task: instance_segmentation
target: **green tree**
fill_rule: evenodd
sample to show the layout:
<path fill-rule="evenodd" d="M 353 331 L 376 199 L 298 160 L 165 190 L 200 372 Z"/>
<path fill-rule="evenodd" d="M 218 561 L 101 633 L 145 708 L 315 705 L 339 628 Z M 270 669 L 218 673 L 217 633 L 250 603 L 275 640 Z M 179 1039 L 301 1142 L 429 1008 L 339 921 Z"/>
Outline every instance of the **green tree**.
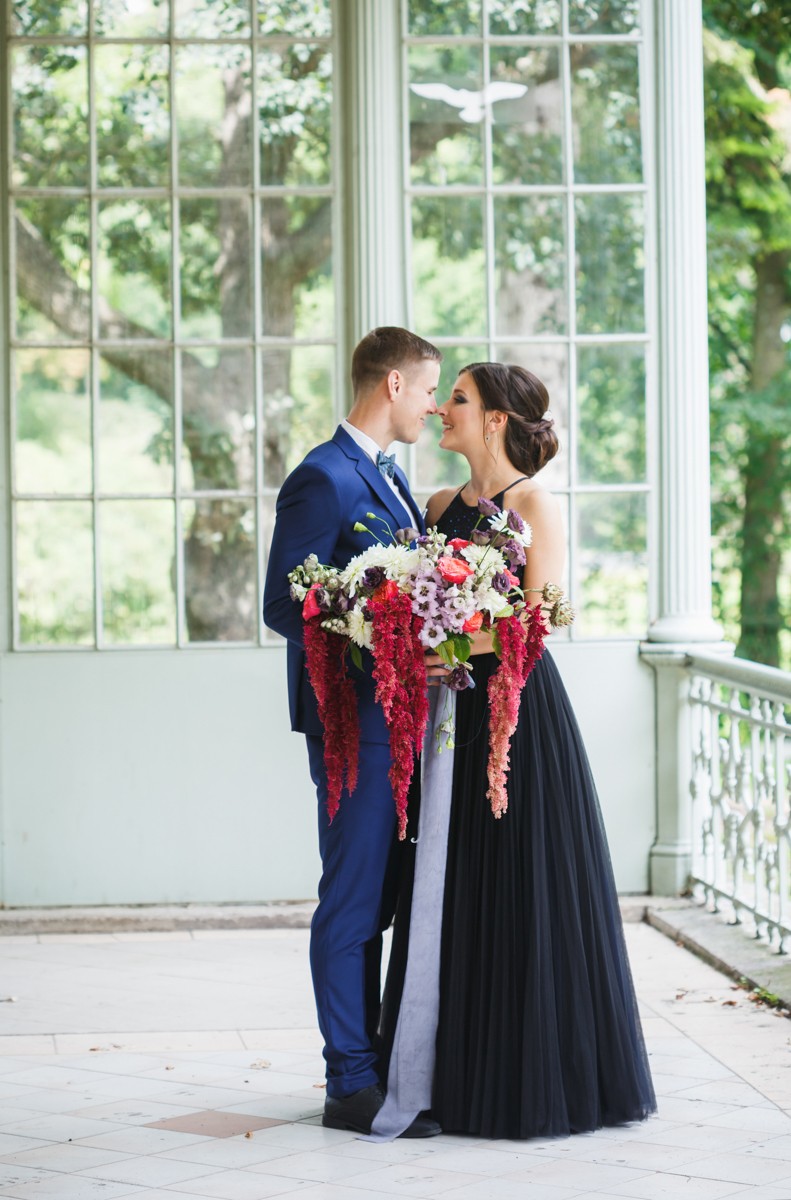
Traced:
<path fill-rule="evenodd" d="M 706 113 L 710 283 L 709 287 L 715 551 L 715 598 L 727 627 L 738 627 L 738 654 L 777 666 L 791 648 L 782 644 L 786 622 L 783 563 L 791 547 L 789 508 L 791 362 L 788 349 L 791 338 L 791 69 L 791 3 L 787 0 L 704 0 Z M 730 583 L 738 575 L 738 588 Z"/>

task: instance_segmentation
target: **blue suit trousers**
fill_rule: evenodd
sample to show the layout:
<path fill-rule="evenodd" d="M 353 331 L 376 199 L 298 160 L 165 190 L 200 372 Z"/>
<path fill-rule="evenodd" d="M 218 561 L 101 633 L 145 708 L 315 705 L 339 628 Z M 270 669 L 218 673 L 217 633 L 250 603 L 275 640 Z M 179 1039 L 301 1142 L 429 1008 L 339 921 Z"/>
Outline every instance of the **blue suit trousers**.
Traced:
<path fill-rule="evenodd" d="M 358 783 L 353 795 L 342 793 L 339 810 L 330 824 L 326 809 L 327 785 L 321 737 L 306 736 L 311 773 L 318 795 L 319 846 L 322 862 L 319 901 L 311 926 L 310 958 L 319 1025 L 325 1044 L 324 1054 L 327 1065 L 327 1095 L 341 1098 L 378 1082 L 376 1053 L 371 1046 L 379 1015 L 382 933 L 391 923 L 395 899 L 397 863 L 396 813 L 388 773 L 391 762 L 389 745 L 375 742 L 360 742 Z"/>

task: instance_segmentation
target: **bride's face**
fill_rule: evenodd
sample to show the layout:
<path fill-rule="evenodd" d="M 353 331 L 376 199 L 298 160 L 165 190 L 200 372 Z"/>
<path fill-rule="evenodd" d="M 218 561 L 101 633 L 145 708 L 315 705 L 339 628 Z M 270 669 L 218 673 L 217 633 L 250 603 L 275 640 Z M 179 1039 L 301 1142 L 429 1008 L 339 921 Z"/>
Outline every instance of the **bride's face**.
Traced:
<path fill-rule="evenodd" d="M 479 392 L 471 375 L 463 372 L 458 377 L 454 383 L 450 398 L 437 410 L 442 420 L 442 435 L 439 442 L 441 448 L 464 454 L 479 449 L 484 441 L 484 409 Z"/>

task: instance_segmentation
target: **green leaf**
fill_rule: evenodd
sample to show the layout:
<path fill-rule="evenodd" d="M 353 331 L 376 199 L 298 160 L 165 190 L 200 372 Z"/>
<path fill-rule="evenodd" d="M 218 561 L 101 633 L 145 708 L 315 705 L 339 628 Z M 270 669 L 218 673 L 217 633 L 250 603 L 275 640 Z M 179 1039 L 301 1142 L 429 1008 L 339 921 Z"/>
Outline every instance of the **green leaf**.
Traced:
<path fill-rule="evenodd" d="M 354 664 L 359 670 L 363 670 L 363 665 L 362 654 L 359 646 L 353 642 L 349 643 L 351 657 Z"/>
<path fill-rule="evenodd" d="M 452 640 L 449 639 L 437 646 L 436 651 L 445 663 L 451 667 L 454 663 L 454 648 Z"/>
<path fill-rule="evenodd" d="M 469 635 L 463 634 L 454 634 L 450 639 L 452 643 L 456 659 L 460 663 L 467 662 L 470 656 L 472 643 Z"/>

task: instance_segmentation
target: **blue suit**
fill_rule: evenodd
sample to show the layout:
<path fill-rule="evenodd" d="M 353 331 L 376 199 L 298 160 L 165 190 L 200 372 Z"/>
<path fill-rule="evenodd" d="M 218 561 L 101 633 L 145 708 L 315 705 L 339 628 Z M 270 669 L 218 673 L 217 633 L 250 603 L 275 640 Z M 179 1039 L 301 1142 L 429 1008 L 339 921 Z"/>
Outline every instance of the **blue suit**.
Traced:
<path fill-rule="evenodd" d="M 396 813 L 388 776 L 390 764 L 389 737 L 381 707 L 375 702 L 369 655 L 364 653 L 365 671 L 350 668 L 359 700 L 360 748 L 358 783 L 353 795 L 343 792 L 339 811 L 330 825 L 326 810 L 327 782 L 323 759 L 322 729 L 305 665 L 301 609 L 289 596 L 288 572 L 313 552 L 322 563 L 341 567 L 376 540 L 368 533 L 353 532 L 357 520 L 388 539 L 384 525 L 365 517 L 370 512 L 384 519 L 393 531 L 405 524 L 403 509 L 372 461 L 342 427 L 330 441 L 315 448 L 285 481 L 278 497 L 274 534 L 269 555 L 264 598 L 265 623 L 287 639 L 288 689 L 292 729 L 306 734 L 311 773 L 317 791 L 322 877 L 319 886 L 319 904 L 312 923 L 311 966 L 320 1028 L 324 1038 L 328 1096 L 342 1097 L 378 1082 L 377 1061 L 371 1043 L 378 1019 L 381 931 L 389 926 L 392 910 L 396 839 Z M 414 525 L 422 530 L 423 522 L 402 471 L 396 467 L 395 479 Z"/>

